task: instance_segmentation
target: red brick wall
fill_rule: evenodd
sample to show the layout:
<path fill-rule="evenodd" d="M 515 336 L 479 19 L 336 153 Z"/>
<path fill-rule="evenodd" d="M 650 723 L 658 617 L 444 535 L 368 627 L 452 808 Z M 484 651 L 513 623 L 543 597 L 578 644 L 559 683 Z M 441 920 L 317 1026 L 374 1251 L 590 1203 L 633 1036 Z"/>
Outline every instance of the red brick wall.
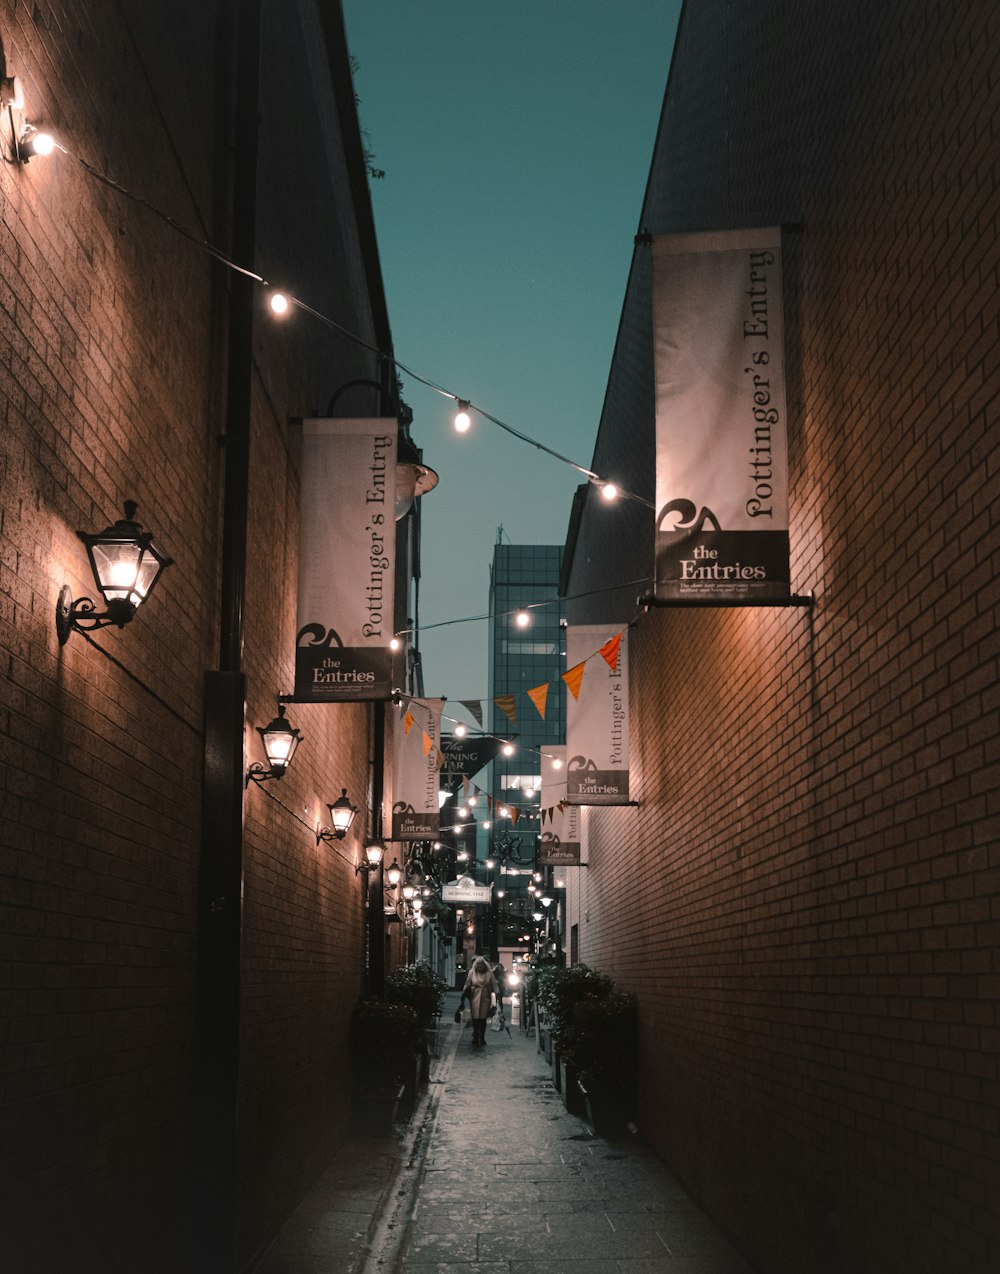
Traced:
<path fill-rule="evenodd" d="M 13 1274 L 47 1274 L 71 1268 L 172 1273 L 187 1268 L 185 1219 L 195 994 L 203 687 L 218 655 L 227 275 L 159 218 L 61 155 L 0 166 L 0 788 L 0 1059 L 1 1192 L 0 1265 Z M 344 786 L 362 809 L 370 801 L 370 708 L 290 708 L 306 740 L 283 784 L 247 792 L 239 1168 L 241 1261 L 258 1252 L 336 1147 L 347 1121 L 347 1021 L 363 982 L 362 886 L 353 869 L 365 819 L 341 846 L 316 845 L 313 829 Z M 195 234 L 226 247 L 230 150 L 228 58 L 217 63 L 213 7 L 187 0 L 121 5 L 0 1 L 0 32 L 9 71 L 25 80 L 28 119 Z M 317 33 L 306 6 L 289 6 L 264 80 L 260 231 L 262 268 L 369 340 L 378 326 L 351 202 L 330 85 L 316 70 Z M 291 690 L 297 569 L 298 471 L 287 420 L 322 408 L 340 383 L 375 371 L 369 356 L 299 316 L 279 328 L 262 316 L 256 332 L 246 625 L 247 762 L 261 756 L 255 728 L 273 717 L 278 693 Z M 63 582 L 78 596 L 92 589 L 77 529 L 97 530 L 118 516 L 127 497 L 176 562 L 130 628 L 97 634 L 115 664 L 76 634 L 60 649 L 52 620 Z M 298 158 L 288 134 L 286 92 L 312 95 Z M 298 191 L 303 212 L 290 236 L 286 216 Z M 308 131 L 321 117 L 329 131 L 324 145 Z M 7 114 L 0 121 L 5 155 L 10 144 Z"/>
<path fill-rule="evenodd" d="M 573 901 L 584 959 L 640 994 L 642 1129 L 761 1271 L 992 1272 L 1000 1261 L 997 1022 L 997 604 L 997 201 L 994 124 L 998 102 L 996 9 L 982 4 L 732 6 L 720 1 L 687 6 L 643 221 L 651 233 L 786 223 L 785 296 L 788 329 L 793 587 L 816 594 L 815 610 L 659 611 L 643 616 L 633 637 L 632 700 L 637 810 L 589 813 L 590 864 Z M 652 429 L 647 260 L 638 248 L 595 466 L 619 459 L 641 491 Z M 628 512 L 606 538 L 596 516 L 586 518 L 569 592 L 650 573 L 651 535 Z M 608 618 L 580 605 L 570 622 Z"/>

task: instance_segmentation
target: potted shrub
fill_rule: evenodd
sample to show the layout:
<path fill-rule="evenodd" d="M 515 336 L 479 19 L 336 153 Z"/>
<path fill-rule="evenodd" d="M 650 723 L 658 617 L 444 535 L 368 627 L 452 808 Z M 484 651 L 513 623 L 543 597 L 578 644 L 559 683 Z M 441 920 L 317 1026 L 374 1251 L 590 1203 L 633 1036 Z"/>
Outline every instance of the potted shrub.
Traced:
<path fill-rule="evenodd" d="M 352 1026 L 352 1044 L 355 1078 L 352 1106 L 352 1122 L 355 1131 L 372 1135 L 388 1135 L 397 1116 L 409 1081 L 415 1086 L 416 1056 L 423 1042 L 423 1034 L 413 1009 L 403 1004 L 363 999 L 357 1006 Z"/>
<path fill-rule="evenodd" d="M 447 988 L 447 983 L 424 962 L 419 962 L 393 971 L 385 977 L 385 995 L 388 1002 L 406 1005 L 414 1010 L 423 1036 L 420 1048 L 421 1062 L 421 1079 L 428 1079 L 432 1036 L 436 1037 L 436 1023 L 442 1009 L 444 992 Z"/>
<path fill-rule="evenodd" d="M 611 990 L 604 998 L 584 998 L 574 1006 L 571 1025 L 566 1030 L 564 1044 L 567 1060 L 576 1070 L 577 1082 L 585 1104 L 587 1119 L 598 1134 L 609 1137 L 621 1134 L 634 1113 L 637 1059 L 637 1010 L 635 996 Z"/>
<path fill-rule="evenodd" d="M 547 1035 L 551 1040 L 551 1049 L 546 1052 L 553 1067 L 554 1078 L 559 1074 L 559 1057 L 566 1055 L 575 1006 L 584 1000 L 605 998 L 614 986 L 612 979 L 591 969 L 584 964 L 578 963 L 569 967 L 553 966 L 545 971 L 546 975 L 539 980 L 539 1001 L 545 1015 Z"/>

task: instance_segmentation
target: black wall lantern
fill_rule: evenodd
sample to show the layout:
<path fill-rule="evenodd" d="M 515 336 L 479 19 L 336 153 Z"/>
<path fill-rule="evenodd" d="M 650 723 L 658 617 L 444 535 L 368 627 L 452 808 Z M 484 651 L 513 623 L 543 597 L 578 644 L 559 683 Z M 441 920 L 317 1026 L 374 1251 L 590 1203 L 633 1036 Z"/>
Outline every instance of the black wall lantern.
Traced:
<path fill-rule="evenodd" d="M 341 797 L 334 802 L 328 804 L 332 827 L 319 829 L 316 833 L 317 845 L 323 840 L 344 839 L 353 822 L 358 811 L 347 796 L 347 790 L 343 787 Z"/>
<path fill-rule="evenodd" d="M 279 779 L 283 776 L 289 765 L 302 738 L 300 731 L 289 723 L 284 716 L 284 705 L 279 704 L 277 716 L 265 727 L 256 728 L 261 737 L 267 761 L 267 766 L 255 761 L 246 773 L 245 787 L 251 780 L 260 783 L 272 778 Z"/>
<path fill-rule="evenodd" d="M 97 611 L 97 604 L 90 596 L 73 599 L 71 589 L 64 585 L 60 592 L 56 610 L 56 624 L 60 645 L 65 644 L 74 629 L 83 632 L 111 625 L 122 628 L 131 621 L 140 605 L 152 592 L 165 568 L 173 563 L 154 543 L 152 533 L 143 530 L 134 517 L 137 507 L 135 501 L 127 501 L 124 507 L 125 517 L 96 535 L 76 532 L 86 547 L 93 576 L 107 610 Z"/>

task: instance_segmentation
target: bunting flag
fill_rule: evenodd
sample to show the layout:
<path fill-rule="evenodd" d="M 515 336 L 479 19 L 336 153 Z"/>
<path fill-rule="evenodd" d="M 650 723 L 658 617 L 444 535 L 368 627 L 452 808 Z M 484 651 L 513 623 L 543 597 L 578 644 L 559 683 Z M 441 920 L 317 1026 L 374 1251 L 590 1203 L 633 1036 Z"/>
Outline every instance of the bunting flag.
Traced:
<path fill-rule="evenodd" d="M 481 701 L 475 700 L 460 700 L 461 705 L 466 708 L 476 721 L 479 726 L 483 727 L 483 717 Z"/>
<path fill-rule="evenodd" d="M 515 806 L 511 806 L 509 809 L 509 815 L 512 825 L 516 826 L 520 816 L 521 812 L 519 808 Z"/>
<path fill-rule="evenodd" d="M 486 800 L 487 806 L 487 810 L 488 814 L 492 815 L 493 803 L 493 798 L 491 795 L 487 795 Z"/>
<path fill-rule="evenodd" d="M 422 743 L 424 755 L 428 756 L 433 746 L 433 742 L 429 734 L 422 732 Z"/>
<path fill-rule="evenodd" d="M 509 719 L 512 723 L 516 721 L 516 696 L 512 694 L 505 694 L 494 697 L 494 702 L 497 706 Z"/>
<path fill-rule="evenodd" d="M 562 675 L 562 679 L 572 694 L 574 699 L 578 699 L 584 672 L 585 662 L 581 662 L 569 669 Z"/>
<path fill-rule="evenodd" d="M 408 734 L 415 721 L 413 716 L 409 710 L 406 710 L 404 721 L 405 725 L 405 733 Z"/>
<path fill-rule="evenodd" d="M 617 672 L 619 652 L 623 634 L 619 633 L 610 639 L 600 648 L 599 653 L 605 660 L 608 664 L 612 672 Z"/>
<path fill-rule="evenodd" d="M 534 688 L 526 691 L 526 692 L 544 721 L 545 716 L 548 688 L 548 683 L 546 682 Z"/>
<path fill-rule="evenodd" d="M 463 773 L 462 778 L 463 797 L 468 798 L 471 786 L 470 782 L 467 776 Z"/>

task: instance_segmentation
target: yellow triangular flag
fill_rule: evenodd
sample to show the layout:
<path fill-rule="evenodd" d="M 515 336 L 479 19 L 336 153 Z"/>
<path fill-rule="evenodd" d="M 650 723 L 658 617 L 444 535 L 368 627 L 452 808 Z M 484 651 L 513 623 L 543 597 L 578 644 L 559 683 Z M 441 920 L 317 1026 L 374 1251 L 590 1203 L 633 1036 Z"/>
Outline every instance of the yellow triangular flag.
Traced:
<path fill-rule="evenodd" d="M 410 729 L 415 724 L 415 719 L 411 713 L 407 711 L 404 718 L 405 730 L 405 734 L 408 734 Z"/>
<path fill-rule="evenodd" d="M 622 636 L 622 632 L 607 641 L 601 648 L 599 652 L 614 673 L 617 669 L 620 647 Z"/>
<path fill-rule="evenodd" d="M 544 721 L 545 715 L 546 704 L 548 689 L 548 684 L 547 682 L 526 691 L 526 692 Z"/>
<path fill-rule="evenodd" d="M 585 662 L 580 662 L 561 676 L 563 680 L 575 699 L 578 699 L 585 666 Z"/>
<path fill-rule="evenodd" d="M 516 700 L 514 694 L 506 694 L 494 697 L 494 702 L 500 709 L 512 722 L 516 722 Z"/>

